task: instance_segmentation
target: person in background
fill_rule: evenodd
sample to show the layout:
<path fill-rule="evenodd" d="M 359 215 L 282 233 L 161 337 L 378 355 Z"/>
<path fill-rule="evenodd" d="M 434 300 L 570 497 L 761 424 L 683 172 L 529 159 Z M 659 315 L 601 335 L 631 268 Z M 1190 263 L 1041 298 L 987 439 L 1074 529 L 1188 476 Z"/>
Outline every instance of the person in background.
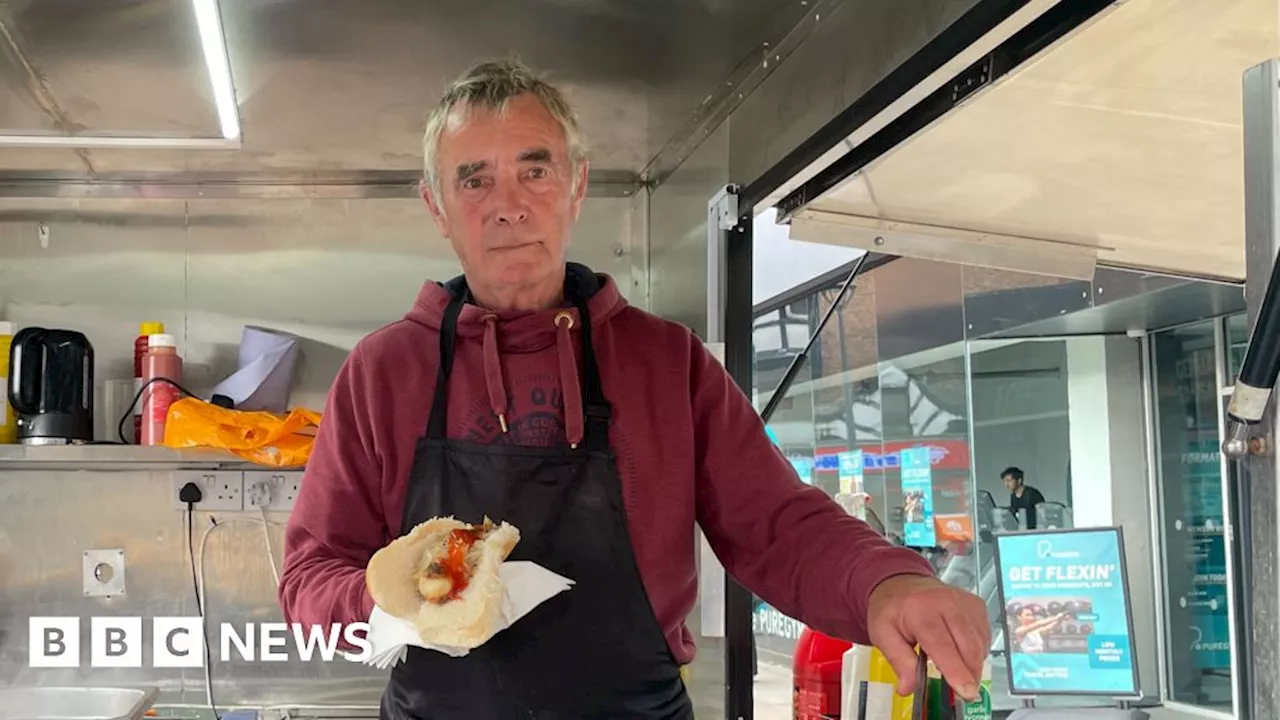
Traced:
<path fill-rule="evenodd" d="M 1035 606 L 1026 606 L 1019 611 L 1014 632 L 1019 651 L 1023 653 L 1042 653 L 1046 651 L 1045 634 L 1054 630 L 1065 620 L 1069 617 L 1067 613 L 1060 613 L 1044 618 L 1037 618 Z"/>
<path fill-rule="evenodd" d="M 1025 476 L 1023 471 L 1017 467 L 1009 467 L 1002 472 L 1002 478 L 1006 487 L 1010 493 L 1010 509 L 1016 517 L 1020 513 L 1025 520 L 1025 529 L 1035 529 L 1037 525 L 1036 507 L 1045 501 L 1043 494 L 1035 488 L 1025 484 Z"/>
<path fill-rule="evenodd" d="M 566 258 L 589 182 L 586 148 L 573 110 L 559 90 L 513 60 L 481 62 L 450 86 L 426 122 L 422 194 L 429 216 L 457 255 L 463 274 L 446 282 L 426 281 L 405 317 L 359 341 L 337 376 L 288 528 L 279 599 L 287 622 L 325 626 L 367 621 L 374 606 L 364 575 L 373 553 L 435 515 L 511 522 L 523 536 L 512 556 L 567 575 L 576 584 L 469 654 L 457 658 L 415 647 L 392 669 L 381 707 L 382 720 L 537 717 L 691 720 L 694 712 L 680 669 L 694 658 L 694 639 L 685 622 L 698 597 L 696 524 L 731 575 L 773 607 L 822 633 L 880 648 L 898 674 L 903 695 L 913 690 L 918 643 L 961 695 L 974 699 L 991 638 L 985 605 L 977 596 L 941 582 L 926 561 L 910 549 L 895 547 L 817 488 L 806 485 L 769 437 L 749 398 L 692 330 L 628 304 L 616 280 Z"/>

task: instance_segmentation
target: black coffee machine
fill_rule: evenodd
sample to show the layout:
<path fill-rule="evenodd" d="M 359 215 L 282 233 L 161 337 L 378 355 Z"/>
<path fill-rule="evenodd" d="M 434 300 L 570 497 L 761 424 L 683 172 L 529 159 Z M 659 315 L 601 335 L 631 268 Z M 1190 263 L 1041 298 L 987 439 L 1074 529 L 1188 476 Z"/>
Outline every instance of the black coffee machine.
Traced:
<path fill-rule="evenodd" d="M 85 336 L 75 331 L 30 327 L 19 331 L 13 338 L 10 351 L 10 376 L 7 390 L 9 401 L 17 415 L 17 435 L 19 443 L 31 445 L 48 445 L 85 443 L 93 441 L 93 414 L 94 360 L 93 348 Z"/>

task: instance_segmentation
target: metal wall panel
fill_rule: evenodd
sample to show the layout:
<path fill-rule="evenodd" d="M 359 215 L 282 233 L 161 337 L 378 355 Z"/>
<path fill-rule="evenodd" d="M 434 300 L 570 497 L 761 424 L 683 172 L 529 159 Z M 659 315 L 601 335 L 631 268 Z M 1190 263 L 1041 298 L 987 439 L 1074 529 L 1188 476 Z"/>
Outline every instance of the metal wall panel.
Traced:
<path fill-rule="evenodd" d="M 1251 697 L 1244 698 L 1252 719 L 1269 720 L 1280 718 L 1280 606 L 1280 587 L 1277 576 L 1277 482 L 1280 454 L 1273 452 L 1266 455 L 1249 457 L 1237 464 L 1241 502 L 1250 511 L 1246 523 L 1244 547 L 1248 548 L 1243 584 L 1251 593 L 1245 606 L 1251 611 L 1242 618 L 1242 630 L 1252 634 L 1252 657 L 1245 656 L 1243 667 L 1251 687 Z M 1280 243 L 1280 60 L 1272 60 L 1248 70 L 1243 80 L 1245 236 L 1247 317 L 1250 329 L 1256 326 Z M 1276 433 L 1275 400 L 1254 433 L 1266 439 L 1268 447 L 1275 448 Z"/>
<path fill-rule="evenodd" d="M 714 194 L 729 181 L 729 157 L 730 125 L 726 123 L 720 126 L 675 173 L 653 191 L 650 201 L 649 279 L 651 310 L 660 316 L 686 324 L 705 337 L 706 328 L 708 271 L 707 262 L 707 235 L 708 203 Z"/>
<path fill-rule="evenodd" d="M 170 472 L 123 472 L 8 470 L 0 473 L 0 586 L 4 587 L 4 602 L 0 604 L 0 685 L 157 685 L 162 691 L 159 702 L 202 705 L 205 698 L 203 672 L 198 669 L 154 668 L 149 627 L 152 616 L 196 616 L 185 514 L 172 508 Z M 213 648 L 213 696 L 220 710 L 233 705 L 359 705 L 375 711 L 387 674 L 345 660 L 304 662 L 292 651 L 290 662 L 249 664 L 234 655 L 231 663 L 220 662 L 220 648 Z M 196 513 L 194 527 L 197 547 L 212 515 L 225 524 L 211 533 L 204 554 L 207 617 L 211 627 L 232 622 L 243 634 L 243 623 L 282 622 L 261 526 L 228 521 L 233 514 Z M 145 619 L 142 669 L 89 668 L 89 617 L 96 616 L 140 616 Z M 74 616 L 82 618 L 81 669 L 28 668 L 28 618 L 34 616 Z M 84 597 L 82 577 L 83 550 L 116 549 L 124 550 L 125 595 L 112 598 Z M 282 553 L 281 528 L 272 526 L 271 536 L 277 563 Z M 284 524 L 288 516 L 271 512 L 271 523 Z"/>
<path fill-rule="evenodd" d="M 662 317 L 685 324 L 705 338 L 707 323 L 707 235 L 708 201 L 728 180 L 728 125 L 723 123 L 667 181 L 654 190 L 648 201 L 649 246 L 648 285 L 649 310 Z M 725 717 L 725 637 L 705 637 L 701 632 L 702 608 L 697 604 L 687 620 L 698 645 L 698 655 L 693 665 L 690 686 L 698 717 L 715 718 Z M 723 573 L 712 566 L 711 573 Z"/>
<path fill-rule="evenodd" d="M 162 320 L 177 337 L 189 388 L 200 393 L 233 371 L 243 325 L 259 324 L 297 333 L 303 340 L 290 403 L 322 410 L 331 381 L 350 348 L 365 334 L 404 315 L 426 279 L 446 280 L 459 271 L 448 245 L 436 235 L 425 207 L 415 200 L 102 201 L 0 200 L 0 319 L 85 331 L 96 349 L 96 382 L 132 377 L 132 344 L 141 320 Z M 0 684 L 153 683 L 163 687 L 162 702 L 203 703 L 203 677 L 197 671 L 37 671 L 27 668 L 27 618 L 32 615 L 155 615 L 195 614 L 183 513 L 171 508 L 169 471 L 109 470 L 91 464 L 52 471 L 0 469 Z M 364 706 L 356 715 L 374 717 L 385 674 L 342 662 L 294 661 L 276 664 L 216 663 L 213 692 L 220 709 L 230 704 Z M 274 622 L 281 616 L 260 527 L 235 523 L 215 530 L 207 547 L 208 600 L 214 622 Z M 623 293 L 644 303 L 644 198 L 591 198 L 585 204 L 571 257 L 615 276 Z M 127 595 L 117 600 L 85 599 L 79 586 L 82 549 L 123 548 L 126 555 Z M 208 523 L 208 514 L 196 514 L 197 541 Z M 283 552 L 279 528 L 272 528 L 277 561 Z M 722 674 L 700 672 L 717 689 Z M 47 246 L 40 241 L 39 223 L 49 227 Z"/>

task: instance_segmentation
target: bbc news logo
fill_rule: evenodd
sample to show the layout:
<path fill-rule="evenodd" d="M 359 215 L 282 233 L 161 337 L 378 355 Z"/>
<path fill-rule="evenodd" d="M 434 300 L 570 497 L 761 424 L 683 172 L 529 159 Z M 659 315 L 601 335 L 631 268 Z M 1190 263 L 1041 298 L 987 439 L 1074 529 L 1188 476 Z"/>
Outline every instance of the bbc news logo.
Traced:
<path fill-rule="evenodd" d="M 139 668 L 143 666 L 143 649 L 149 641 L 151 649 L 151 666 L 159 668 L 202 668 L 206 659 L 204 619 L 197 617 L 156 617 L 151 619 L 149 637 L 144 634 L 143 617 L 91 617 L 89 638 L 90 668 Z M 338 655 L 352 662 L 363 662 L 370 656 L 372 648 L 367 638 L 369 623 L 305 627 L 299 624 L 273 623 L 249 623 L 238 628 L 230 623 L 221 623 L 216 639 L 218 656 L 223 663 L 236 656 L 248 662 L 287 662 L 294 659 L 310 661 L 314 656 L 329 663 Z M 82 619 L 78 617 L 31 617 L 29 621 L 29 666 L 33 668 L 76 668 L 81 666 Z M 340 641 L 358 649 L 354 651 L 340 648 Z"/>

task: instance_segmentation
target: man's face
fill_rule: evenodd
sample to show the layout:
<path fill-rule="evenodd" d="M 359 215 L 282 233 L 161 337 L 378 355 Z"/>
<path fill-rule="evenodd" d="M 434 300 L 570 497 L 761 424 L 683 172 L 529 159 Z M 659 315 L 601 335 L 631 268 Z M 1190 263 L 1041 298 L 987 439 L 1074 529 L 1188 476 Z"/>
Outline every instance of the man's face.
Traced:
<path fill-rule="evenodd" d="M 1009 492 L 1014 492 L 1017 487 L 1017 482 L 1015 478 L 1011 475 L 1007 475 L 1003 477 L 1005 486 Z"/>
<path fill-rule="evenodd" d="M 577 218 L 587 185 L 587 164 L 573 168 L 563 128 L 533 94 L 512 98 L 505 114 L 476 108 L 450 117 L 439 141 L 437 159 L 441 196 L 436 199 L 425 186 L 422 192 L 443 235 L 449 239 L 472 286 L 502 292 L 561 281 L 571 227 Z"/>

